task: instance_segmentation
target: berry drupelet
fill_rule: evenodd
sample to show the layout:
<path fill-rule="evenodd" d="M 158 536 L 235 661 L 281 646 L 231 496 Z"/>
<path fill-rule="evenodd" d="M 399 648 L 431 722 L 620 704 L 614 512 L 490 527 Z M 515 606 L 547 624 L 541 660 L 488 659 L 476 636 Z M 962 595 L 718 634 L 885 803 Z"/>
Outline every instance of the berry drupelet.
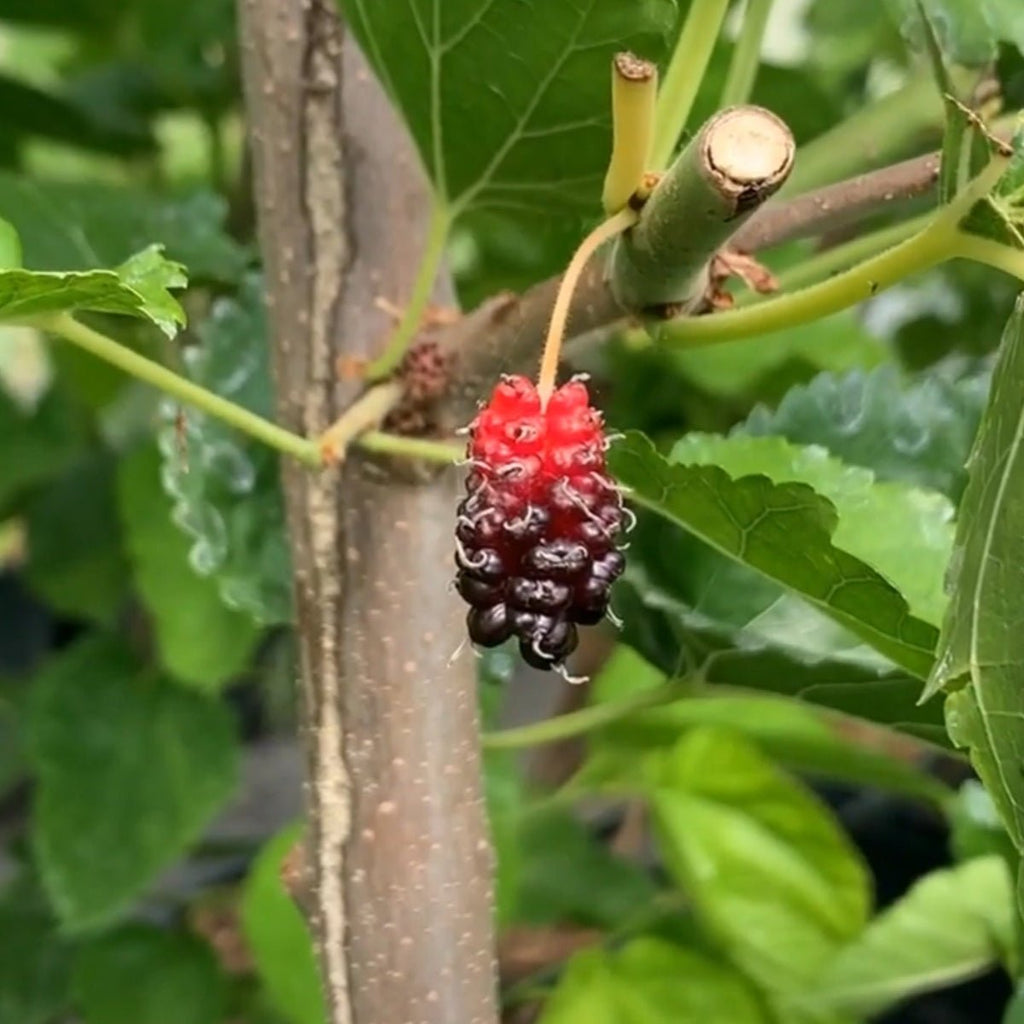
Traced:
<path fill-rule="evenodd" d="M 470 640 L 483 647 L 495 647 L 515 635 L 525 661 L 540 669 L 560 668 L 578 643 L 577 625 L 594 625 L 607 613 L 611 586 L 624 569 L 624 557 L 615 545 L 625 518 L 621 496 L 605 470 L 605 439 L 601 414 L 590 406 L 586 385 L 576 379 L 555 390 L 544 408 L 536 387 L 526 377 L 505 376 L 471 426 L 468 453 L 471 468 L 466 481 L 467 495 L 458 507 L 456 588 L 471 607 L 467 619 Z"/>

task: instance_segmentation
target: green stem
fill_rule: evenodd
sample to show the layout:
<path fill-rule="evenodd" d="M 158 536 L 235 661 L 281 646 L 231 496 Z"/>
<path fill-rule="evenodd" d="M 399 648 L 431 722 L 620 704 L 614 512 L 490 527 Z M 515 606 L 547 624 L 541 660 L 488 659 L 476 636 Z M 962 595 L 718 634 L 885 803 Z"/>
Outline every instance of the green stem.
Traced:
<path fill-rule="evenodd" d="M 465 446 L 439 440 L 424 439 L 386 433 L 379 431 L 368 431 L 356 438 L 356 443 L 363 449 L 381 454 L 386 454 L 450 464 L 462 460 L 466 454 Z"/>
<path fill-rule="evenodd" d="M 1024 252 L 1013 249 L 996 241 L 975 236 L 958 230 L 955 242 L 954 256 L 973 260 L 1002 271 L 1024 282 Z"/>
<path fill-rule="evenodd" d="M 902 242 L 923 230 L 934 218 L 933 214 L 926 214 L 921 216 L 884 228 L 813 255 L 779 274 L 777 294 L 781 295 L 816 284 L 839 272 L 844 271 Z M 747 289 L 736 297 L 736 307 L 745 307 L 772 300 L 771 296 Z"/>
<path fill-rule="evenodd" d="M 908 239 L 850 269 L 816 285 L 744 308 L 712 315 L 680 318 L 663 325 L 658 333 L 658 341 L 694 347 L 765 334 L 820 319 L 857 304 L 914 273 L 930 269 L 952 256 L 955 233 L 945 217 L 933 218 L 929 226 Z"/>
<path fill-rule="evenodd" d="M 397 368 L 420 327 L 424 313 L 429 303 L 444 256 L 453 218 L 450 209 L 440 199 L 434 198 L 431 209 L 426 244 L 412 289 L 401 319 L 391 336 L 382 354 L 367 367 L 366 378 L 372 382 L 387 377 Z"/>
<path fill-rule="evenodd" d="M 193 406 L 276 449 L 312 467 L 321 466 L 320 448 L 318 443 L 295 434 L 211 392 L 74 319 L 70 313 L 60 313 L 33 319 L 33 325 L 58 335 L 97 357 L 186 404 Z"/>
<path fill-rule="evenodd" d="M 580 710 L 525 726 L 484 734 L 482 740 L 483 749 L 512 749 L 534 746 L 579 736 L 614 723 L 635 713 L 677 701 L 691 692 L 692 686 L 689 680 L 675 681 L 614 701 L 610 701 L 586 707 Z"/>
<path fill-rule="evenodd" d="M 772 5 L 772 0 L 748 0 L 740 33 L 733 52 L 719 106 L 723 108 L 746 103 L 750 98 L 759 68 L 761 48 L 768 19 Z"/>
<path fill-rule="evenodd" d="M 652 170 L 662 170 L 667 166 L 685 127 L 729 6 L 729 0 L 693 0 L 680 34 L 660 91 L 657 105 L 655 134 L 652 152 Z"/>

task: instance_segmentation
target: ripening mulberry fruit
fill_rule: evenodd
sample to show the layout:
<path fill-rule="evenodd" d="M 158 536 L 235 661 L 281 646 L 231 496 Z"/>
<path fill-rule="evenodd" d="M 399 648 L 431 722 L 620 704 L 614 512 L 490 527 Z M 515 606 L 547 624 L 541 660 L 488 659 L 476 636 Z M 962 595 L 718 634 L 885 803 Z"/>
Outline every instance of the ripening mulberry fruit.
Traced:
<path fill-rule="evenodd" d="M 590 406 L 587 387 L 576 379 L 555 390 L 544 409 L 534 384 L 525 377 L 509 375 L 500 382 L 470 428 L 468 493 L 459 505 L 456 532 L 457 590 L 470 606 L 467 621 L 470 639 L 479 646 L 494 647 L 515 636 L 524 660 L 539 669 L 559 668 L 578 643 L 577 626 L 599 623 L 607 612 L 611 586 L 624 569 L 624 559 L 616 544 L 625 517 L 620 494 L 605 472 L 605 440 L 601 414 Z"/>

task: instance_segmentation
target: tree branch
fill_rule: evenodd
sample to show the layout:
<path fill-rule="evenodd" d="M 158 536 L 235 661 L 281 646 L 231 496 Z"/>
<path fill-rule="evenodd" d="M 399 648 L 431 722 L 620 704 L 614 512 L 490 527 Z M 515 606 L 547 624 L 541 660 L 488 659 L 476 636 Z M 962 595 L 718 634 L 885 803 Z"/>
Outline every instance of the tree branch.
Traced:
<path fill-rule="evenodd" d="M 474 413 L 477 399 L 501 372 L 528 372 L 539 355 L 559 282 L 558 277 L 539 283 L 520 295 L 509 293 L 492 298 L 439 334 L 439 344 L 450 355 L 453 385 L 442 419 L 444 428 L 453 429 L 466 423 Z M 743 252 L 759 251 L 791 240 L 835 230 L 883 210 L 891 211 L 930 193 L 936 187 L 939 153 L 930 153 L 784 201 L 776 198 L 754 214 L 726 243 Z M 570 335 L 576 338 L 621 322 L 627 315 L 613 297 L 601 265 L 595 260 L 582 276 L 575 295 L 569 323 Z"/>
<path fill-rule="evenodd" d="M 451 573 L 451 515 L 457 499 L 458 475 L 449 469 L 418 485 L 397 480 L 380 459 L 354 448 L 340 468 L 315 474 L 289 462 L 284 468 L 301 656 L 304 734 L 309 757 L 309 863 L 314 877 L 316 910 L 311 923 L 327 992 L 330 1024 L 450 1024 L 492 1024 L 496 1020 L 491 855 L 482 796 L 474 660 L 448 661 L 464 634 L 456 598 L 445 593 L 444 580 Z M 426 237 L 427 190 L 406 133 L 351 39 L 342 35 L 330 0 L 239 0 L 258 209 L 273 336 L 279 422 L 317 438 L 353 400 L 359 385 L 337 379 L 337 359 L 368 356 L 390 327 L 375 298 L 409 293 L 420 261 L 416 242 Z M 445 277 L 433 298 L 451 302 L 450 282 Z"/>

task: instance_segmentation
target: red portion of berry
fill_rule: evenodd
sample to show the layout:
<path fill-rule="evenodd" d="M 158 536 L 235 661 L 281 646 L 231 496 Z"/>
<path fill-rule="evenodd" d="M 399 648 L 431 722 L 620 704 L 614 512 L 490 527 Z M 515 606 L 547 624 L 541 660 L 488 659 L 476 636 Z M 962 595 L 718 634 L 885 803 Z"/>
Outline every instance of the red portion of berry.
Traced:
<path fill-rule="evenodd" d="M 544 411 L 533 383 L 522 376 L 504 377 L 470 428 L 468 452 L 472 467 L 466 482 L 467 495 L 459 505 L 457 525 L 457 590 L 471 607 L 467 619 L 470 638 L 480 646 L 496 646 L 516 635 L 525 661 L 544 670 L 562 664 L 578 643 L 577 624 L 592 625 L 601 621 L 607 611 L 611 586 L 624 569 L 624 558 L 615 545 L 623 523 L 622 498 L 605 471 L 605 441 L 601 414 L 590 406 L 587 388 L 579 380 L 567 383 L 553 393 Z"/>

